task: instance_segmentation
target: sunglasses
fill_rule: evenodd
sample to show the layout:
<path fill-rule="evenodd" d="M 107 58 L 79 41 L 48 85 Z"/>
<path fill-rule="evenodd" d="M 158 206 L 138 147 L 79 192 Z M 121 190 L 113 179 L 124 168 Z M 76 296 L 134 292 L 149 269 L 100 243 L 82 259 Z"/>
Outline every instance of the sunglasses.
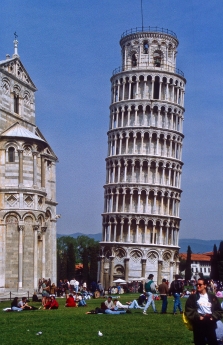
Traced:
<path fill-rule="evenodd" d="M 198 284 L 200 283 L 197 284 L 195 285 L 200 287 L 205 284 Z"/>

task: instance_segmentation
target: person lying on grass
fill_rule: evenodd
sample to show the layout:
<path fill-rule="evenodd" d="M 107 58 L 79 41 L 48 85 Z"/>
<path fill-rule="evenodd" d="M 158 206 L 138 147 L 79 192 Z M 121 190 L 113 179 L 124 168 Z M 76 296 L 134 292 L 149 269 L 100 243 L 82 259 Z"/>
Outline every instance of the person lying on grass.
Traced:
<path fill-rule="evenodd" d="M 114 303 L 115 307 L 124 309 L 144 309 L 144 307 L 139 306 L 137 301 L 135 300 L 131 301 L 133 302 L 128 302 L 128 304 L 126 305 L 124 305 L 116 299 L 114 299 Z M 117 308 L 113 308 L 115 309 Z"/>
<path fill-rule="evenodd" d="M 114 310 L 108 309 L 94 308 L 96 309 L 87 312 L 84 314 L 101 314 L 114 315 L 118 315 L 122 314 L 131 313 L 131 311 L 129 310 Z"/>

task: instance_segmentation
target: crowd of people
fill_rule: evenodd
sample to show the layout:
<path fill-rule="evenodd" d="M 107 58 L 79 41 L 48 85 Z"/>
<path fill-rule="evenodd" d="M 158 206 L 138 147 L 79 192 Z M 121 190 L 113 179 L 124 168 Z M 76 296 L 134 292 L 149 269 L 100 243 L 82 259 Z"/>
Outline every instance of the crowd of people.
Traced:
<path fill-rule="evenodd" d="M 184 284 L 182 279 L 177 274 L 171 284 L 163 277 L 161 284 L 157 286 L 153 280 L 154 274 L 150 274 L 144 284 L 138 299 L 122 304 L 119 299 L 120 298 L 121 288 L 116 287 L 117 297 L 108 296 L 106 300 L 98 307 L 93 310 L 87 311 L 86 314 L 98 314 L 117 315 L 131 313 L 131 309 L 136 309 L 143 310 L 143 315 L 148 315 L 147 310 L 151 306 L 154 313 L 158 313 L 155 302 L 157 298 L 162 300 L 161 314 L 166 314 L 168 306 L 168 296 L 172 296 L 174 299 L 172 314 L 176 316 L 177 312 L 183 315 L 183 310 L 181 302 L 181 297 L 187 297 L 184 314 L 193 329 L 194 339 L 195 345 L 215 345 L 219 344 L 218 339 L 223 338 L 223 323 L 220 321 L 223 315 L 223 302 L 221 306 L 218 297 L 219 287 L 217 283 L 200 278 L 197 282 L 193 282 L 193 286 L 191 290 L 184 289 Z M 39 309 L 59 309 L 59 304 L 55 297 L 66 297 L 65 307 L 71 308 L 87 306 L 87 300 L 91 298 L 97 291 L 98 295 L 94 297 L 104 296 L 104 289 L 99 280 L 97 283 L 92 283 L 89 291 L 85 282 L 80 283 L 75 279 L 69 280 L 60 280 L 57 286 L 49 280 L 43 279 L 39 281 L 39 293 L 43 294 L 40 300 L 35 292 L 33 298 L 33 302 L 41 302 L 40 308 L 30 305 L 26 297 L 22 297 L 20 301 L 18 297 L 14 298 L 11 304 L 11 308 L 5 308 L 10 310 L 20 312 L 25 310 L 29 311 Z"/>

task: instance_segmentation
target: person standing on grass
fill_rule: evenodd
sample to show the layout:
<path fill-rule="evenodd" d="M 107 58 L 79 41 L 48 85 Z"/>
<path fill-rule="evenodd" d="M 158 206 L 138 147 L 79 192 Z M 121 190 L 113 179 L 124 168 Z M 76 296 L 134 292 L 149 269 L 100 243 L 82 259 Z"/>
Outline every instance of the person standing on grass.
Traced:
<path fill-rule="evenodd" d="M 152 274 L 151 273 L 148 277 L 148 279 L 145 283 L 145 290 L 148 297 L 147 302 L 144 308 L 143 314 L 146 315 L 148 315 L 147 312 L 146 312 L 150 305 L 152 305 L 152 306 L 154 313 L 158 313 L 157 312 L 155 305 L 154 298 L 154 294 L 156 293 L 156 289 L 155 284 L 153 280 L 154 275 Z"/>
<path fill-rule="evenodd" d="M 158 291 L 159 291 L 162 302 L 162 309 L 161 314 L 166 314 L 168 301 L 167 300 L 167 296 L 169 291 L 168 287 L 166 283 L 166 279 L 164 279 L 166 278 L 162 279 L 162 283 L 158 286 Z"/>
<path fill-rule="evenodd" d="M 184 287 L 183 283 L 179 276 L 180 275 L 175 275 L 175 280 L 173 281 L 172 282 L 170 286 L 170 292 L 174 297 L 174 302 L 173 315 L 176 315 L 177 313 L 177 307 L 182 315 L 183 312 L 180 297 L 180 295 L 183 291 L 183 287 Z"/>
<path fill-rule="evenodd" d="M 190 295 L 186 302 L 185 309 L 185 314 L 193 326 L 194 341 L 195 345 L 205 345 L 206 343 L 209 345 L 217 345 L 218 343 L 216 336 L 217 319 L 219 321 L 222 317 L 222 313 L 221 306 L 217 297 L 211 293 L 207 293 L 207 281 L 204 279 L 198 279 L 197 284 L 197 290 L 195 294 Z"/>

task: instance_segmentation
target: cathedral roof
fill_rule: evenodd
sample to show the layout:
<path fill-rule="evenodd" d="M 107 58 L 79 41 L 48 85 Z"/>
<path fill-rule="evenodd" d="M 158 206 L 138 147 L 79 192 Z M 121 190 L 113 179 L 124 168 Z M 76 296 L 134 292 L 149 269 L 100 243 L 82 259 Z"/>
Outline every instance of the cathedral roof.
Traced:
<path fill-rule="evenodd" d="M 17 122 L 16 123 L 3 132 L 2 132 L 0 136 L 3 137 L 14 137 L 34 139 L 37 140 L 47 143 L 45 140 L 38 136 L 34 133 L 30 131 L 26 128 L 21 125 Z"/>
<path fill-rule="evenodd" d="M 34 90 L 32 91 L 36 91 L 37 89 L 35 85 L 29 75 L 21 61 L 18 55 L 17 55 L 10 58 L 0 61 L 0 69 L 1 69 L 7 74 L 10 76 L 12 76 L 18 80 L 18 82 L 22 82 L 24 83 L 32 89 Z"/>
<path fill-rule="evenodd" d="M 58 160 L 58 158 L 50 146 L 45 138 L 41 132 L 38 127 L 35 127 L 35 133 L 32 132 L 17 122 L 11 126 L 0 134 L 0 139 L 1 137 L 18 138 L 25 138 L 37 140 L 43 143 L 45 143 L 45 145 L 47 148 L 46 154 L 49 154 L 52 158 L 52 155 L 57 162 Z"/>

